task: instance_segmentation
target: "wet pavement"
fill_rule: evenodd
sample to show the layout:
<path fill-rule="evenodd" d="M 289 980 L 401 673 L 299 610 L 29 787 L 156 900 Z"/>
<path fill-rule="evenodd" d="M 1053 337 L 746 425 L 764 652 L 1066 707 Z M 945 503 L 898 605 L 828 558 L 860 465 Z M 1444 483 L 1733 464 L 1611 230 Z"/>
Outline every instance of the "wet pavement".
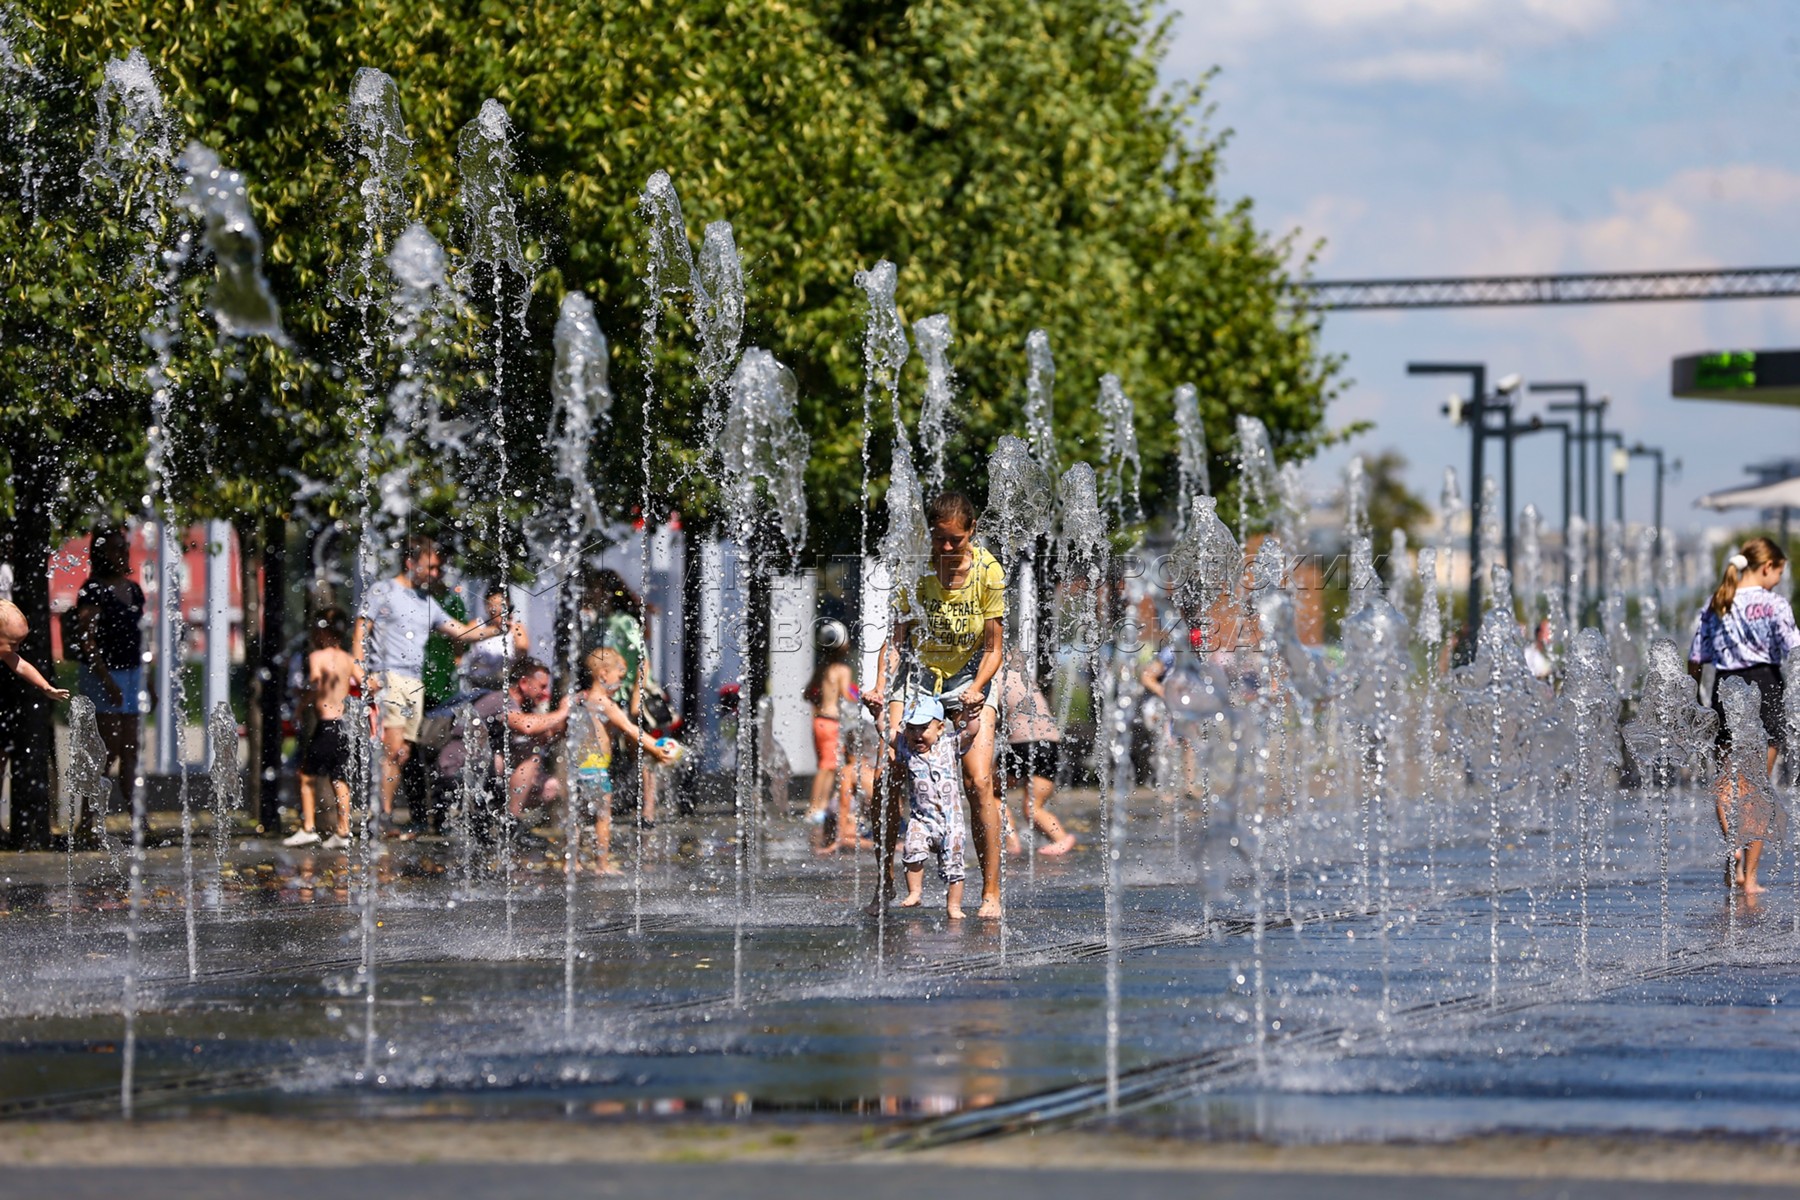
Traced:
<path fill-rule="evenodd" d="M 517 862 L 510 891 L 493 863 L 465 860 L 455 842 L 391 843 L 379 869 L 375 1004 L 367 1005 L 361 976 L 360 875 L 347 855 L 234 839 L 221 881 L 203 839 L 197 856 L 196 973 L 188 978 L 180 853 L 149 854 L 134 1099 L 142 1116 L 262 1113 L 298 1116 L 559 1117 L 606 1123 L 776 1116 L 868 1122 L 895 1145 L 930 1145 L 1082 1123 L 1177 1139 L 1438 1140 L 1502 1131 L 1800 1134 L 1800 913 L 1785 875 L 1753 912 L 1725 904 L 1702 807 L 1684 799 L 1675 831 L 1669 959 L 1662 956 L 1653 830 L 1623 810 L 1588 888 L 1587 967 L 1582 971 L 1579 869 L 1540 825 L 1506 832 L 1496 893 L 1486 839 L 1399 826 L 1385 889 L 1337 813 L 1268 841 L 1260 939 L 1247 864 L 1191 812 L 1177 820 L 1154 796 L 1135 796 L 1122 858 L 1116 1116 L 1107 1092 L 1105 899 L 1092 793 L 1064 798 L 1063 811 L 1086 845 L 1067 859 L 1007 862 L 1008 922 L 947 921 L 937 881 L 927 876 L 927 907 L 866 919 L 872 863 L 812 856 L 793 822 L 772 823 L 740 911 L 728 816 L 674 817 L 645 832 L 640 877 L 629 825 L 616 834 L 628 873 L 578 877 L 571 911 L 553 850 Z M 0 1116 L 107 1116 L 119 1110 L 126 917 L 118 868 L 101 855 L 12 857 L 0 864 L 0 933 L 10 949 L 0 973 Z M 1208 898 L 1218 858 L 1235 863 L 1235 882 Z M 565 922 L 573 918 L 575 958 L 565 960 Z"/>
<path fill-rule="evenodd" d="M 1667 1200 L 1736 1196 L 1787 1196 L 1791 1188 L 1719 1183 L 1544 1179 L 1534 1180 L 1399 1176 L 1133 1170 L 1000 1170 L 913 1163 L 872 1165 L 760 1164 L 625 1164 L 597 1171 L 590 1165 L 380 1165 L 352 1168 L 29 1168 L 0 1179 L 0 1198 L 44 1196 L 51 1189 L 64 1200 L 110 1200 L 124 1193 L 147 1200 L 225 1200 L 254 1195 L 261 1200 L 313 1200 L 322 1195 L 365 1194 L 396 1200 L 430 1200 L 445 1196 L 505 1196 L 513 1200 L 573 1200 L 584 1197 L 682 1196 L 688 1200 L 782 1200 L 796 1196 L 837 1196 L 849 1191 L 868 1200 L 917 1200 L 922 1194 L 946 1200 L 983 1200 L 1028 1192 L 1038 1200 L 1085 1200 L 1099 1193 L 1120 1200 L 1187 1200 L 1198 1195 L 1216 1200 L 1310 1200 L 1324 1190 L 1342 1200 L 1387 1200 L 1398 1192 L 1458 1200 L 1556 1200 L 1576 1193 L 1601 1200 Z"/>

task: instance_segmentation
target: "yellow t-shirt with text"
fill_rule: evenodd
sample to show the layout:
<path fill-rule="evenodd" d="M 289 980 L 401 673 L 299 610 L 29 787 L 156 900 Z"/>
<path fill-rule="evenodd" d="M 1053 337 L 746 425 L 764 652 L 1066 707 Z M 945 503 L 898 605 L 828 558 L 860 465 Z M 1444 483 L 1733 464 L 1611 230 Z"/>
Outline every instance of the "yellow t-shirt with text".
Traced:
<path fill-rule="evenodd" d="M 919 661 L 942 680 L 955 675 L 967 665 L 978 650 L 987 619 L 1005 619 L 1005 574 L 997 560 L 985 548 L 973 547 L 970 568 L 961 587 L 947 590 L 933 572 L 922 577 L 900 604 L 900 619 L 919 623 L 914 645 Z"/>

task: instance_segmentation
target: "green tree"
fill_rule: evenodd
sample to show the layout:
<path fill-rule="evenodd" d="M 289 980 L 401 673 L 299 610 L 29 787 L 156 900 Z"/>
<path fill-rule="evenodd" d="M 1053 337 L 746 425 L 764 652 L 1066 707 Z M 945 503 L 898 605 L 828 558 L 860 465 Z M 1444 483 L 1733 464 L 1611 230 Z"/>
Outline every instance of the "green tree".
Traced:
<path fill-rule="evenodd" d="M 1403 480 L 1408 461 L 1397 449 L 1388 448 L 1364 460 L 1364 468 L 1369 486 L 1369 524 L 1380 548 L 1386 550 L 1384 540 L 1394 529 L 1402 530 L 1410 537 L 1416 536 L 1432 515 L 1432 510 L 1423 498 L 1410 490 Z"/>
<path fill-rule="evenodd" d="M 644 238 L 635 199 L 652 170 L 672 172 L 695 236 L 707 220 L 732 220 L 749 279 L 746 342 L 767 346 L 796 372 L 813 449 L 808 475 L 814 550 L 839 553 L 857 542 L 863 301 L 852 275 L 883 256 L 897 262 L 905 317 L 949 313 L 962 403 L 949 478 L 980 495 L 987 451 L 1001 432 L 1020 432 L 1026 333 L 1046 328 L 1059 362 L 1056 420 L 1067 460 L 1096 456 L 1094 398 L 1101 373 L 1117 372 L 1137 404 L 1148 510 L 1166 512 L 1174 451 L 1167 405 L 1177 383 L 1198 385 L 1219 480 L 1237 412 L 1261 416 L 1283 458 L 1306 455 L 1332 436 L 1323 422 L 1339 364 L 1317 348 L 1317 319 L 1290 281 L 1291 246 L 1258 230 L 1249 202 L 1225 203 L 1216 182 L 1225 136 L 1207 126 L 1203 84 L 1168 92 L 1157 76 L 1165 41 L 1150 0 L 803 0 L 799 2 L 579 0 L 520 6 L 489 0 L 338 0 L 306 5 L 250 0 L 197 17 L 178 0 L 33 0 L 22 13 L 40 82 L 6 136 L 7 179 L 29 158 L 46 182 L 42 195 L 1 205 L 0 431 L 14 464 L 17 522 L 31 539 L 101 508 L 141 508 L 147 351 L 139 339 L 153 300 L 128 271 L 144 240 L 102 188 L 82 192 L 74 169 L 92 146 L 93 94 L 107 59 L 140 47 L 155 68 L 183 139 L 200 138 L 246 175 L 291 345 L 221 346 L 196 303 L 207 281 L 199 263 L 179 281 L 186 303 L 171 373 L 179 389 L 174 491 L 185 516 L 228 515 L 252 544 L 273 539 L 301 502 L 315 519 L 355 513 L 360 410 L 392 384 L 392 358 L 358 355 L 369 328 L 334 285 L 364 243 L 355 167 L 344 149 L 344 97 L 357 68 L 376 65 L 397 80 L 414 146 L 410 209 L 457 255 L 455 135 L 489 96 L 504 103 L 519 133 L 518 195 L 535 275 L 525 328 L 506 320 L 521 284 L 473 289 L 441 362 L 438 396 L 503 445 L 519 496 L 455 490 L 471 466 L 417 445 L 391 448 L 416 460 L 419 502 L 439 517 L 479 504 L 509 525 L 546 499 L 549 331 L 564 291 L 587 290 L 613 346 L 614 420 L 595 448 L 593 478 L 611 516 L 628 518 L 640 502 L 644 400 L 653 382 L 653 516 L 672 508 L 703 528 L 714 502 L 706 398 L 695 377 L 688 323 L 671 307 L 653 365 L 642 347 Z M 878 501 L 889 438 L 878 421 L 871 448 Z M 918 363 L 905 378 L 907 412 L 917 413 Z"/>

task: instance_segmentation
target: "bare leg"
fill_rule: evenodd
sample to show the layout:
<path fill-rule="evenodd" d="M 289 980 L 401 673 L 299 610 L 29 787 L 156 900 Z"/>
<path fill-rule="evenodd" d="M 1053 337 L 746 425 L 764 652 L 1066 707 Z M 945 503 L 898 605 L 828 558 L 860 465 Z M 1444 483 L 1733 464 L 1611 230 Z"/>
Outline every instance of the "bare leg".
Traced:
<path fill-rule="evenodd" d="M 883 730 L 883 753 L 890 758 L 886 771 L 878 775 L 874 805 L 875 854 L 877 869 L 877 894 L 867 908 L 868 915 L 877 915 L 894 896 L 893 867 L 897 838 L 900 827 L 900 797 L 905 784 L 900 765 L 892 753 L 890 743 L 886 740 L 899 725 L 900 707 L 898 702 L 889 703 L 888 719 Z"/>
<path fill-rule="evenodd" d="M 1040 776 L 1032 776 L 1026 788 L 1025 803 L 1027 816 L 1049 843 L 1038 852 L 1046 856 L 1058 856 L 1068 853 L 1077 843 L 1046 806 L 1054 790 L 1053 780 Z"/>
<path fill-rule="evenodd" d="M 394 798 L 400 784 L 401 770 L 410 756 L 410 745 L 404 737 L 404 729 L 400 726 L 384 726 L 381 734 L 384 751 L 381 781 L 381 811 L 384 818 L 391 816 Z"/>
<path fill-rule="evenodd" d="M 306 832 L 314 832 L 316 823 L 316 777 L 301 773 L 298 778 L 301 807 L 301 829 Z"/>
<path fill-rule="evenodd" d="M 542 764 L 534 754 L 524 757 L 515 767 L 509 780 L 507 813 L 516 820 L 521 817 L 527 801 L 539 792 L 541 784 L 547 793 L 548 787 L 542 778 Z"/>
<path fill-rule="evenodd" d="M 642 802 L 640 811 L 643 824 L 647 826 L 654 824 L 657 804 L 657 777 L 651 769 L 650 760 L 647 755 L 641 755 L 638 769 L 642 772 L 641 783 Z"/>
<path fill-rule="evenodd" d="M 619 868 L 613 864 L 610 852 L 612 825 L 610 802 L 610 796 L 603 796 L 600 801 L 594 827 L 596 847 L 595 869 L 597 873 L 607 875 L 620 873 Z"/>
<path fill-rule="evenodd" d="M 900 902 L 900 907 L 918 907 L 922 901 L 922 884 L 925 865 L 921 862 L 917 864 L 905 864 L 906 894 Z"/>
<path fill-rule="evenodd" d="M 982 899 L 977 915 L 984 918 L 999 918 L 1002 910 L 1000 883 L 1002 826 L 993 770 L 995 716 L 993 710 L 984 706 L 976 718 L 979 723 L 978 732 L 963 758 L 964 782 L 973 814 L 972 831 L 978 860 L 983 874 Z"/>
<path fill-rule="evenodd" d="M 825 820 L 838 775 L 835 765 L 826 762 L 821 758 L 810 788 L 808 816 L 809 838 L 815 850 L 822 853 L 832 849 L 825 834 Z"/>
<path fill-rule="evenodd" d="M 1757 882 L 1757 871 L 1763 844 L 1759 839 L 1750 842 L 1745 849 L 1742 883 L 1746 894 L 1762 893 L 1765 889 Z"/>
<path fill-rule="evenodd" d="M 838 834 L 840 848 L 855 850 L 865 848 L 872 843 L 861 835 L 856 805 L 858 790 L 868 804 L 874 804 L 877 774 L 872 759 L 863 758 L 846 767 L 840 782 L 840 821 Z"/>
<path fill-rule="evenodd" d="M 961 905 L 964 886 L 963 881 L 959 879 L 949 884 L 947 891 L 947 915 L 950 920 L 961 920 L 965 915 Z"/>
<path fill-rule="evenodd" d="M 338 837 L 348 839 L 350 835 L 350 819 L 351 797 L 348 782 L 334 779 L 332 787 L 336 801 L 335 830 Z"/>
<path fill-rule="evenodd" d="M 117 776 L 123 801 L 128 805 L 138 768 L 140 728 L 138 714 L 97 714 L 96 723 L 109 759 L 117 762 Z M 91 834 L 97 841 L 104 839 L 105 831 L 100 825 L 101 806 L 94 804 Z"/>
<path fill-rule="evenodd" d="M 855 815 L 855 786 L 859 771 L 859 764 L 853 759 L 847 761 L 841 769 L 834 768 L 833 773 L 836 807 L 836 822 L 835 839 L 830 848 L 834 850 L 848 849 L 854 851 L 859 846 L 858 827 Z M 827 796 L 826 803 L 830 803 L 833 797 Z M 823 842 L 823 825 L 821 825 L 821 839 Z"/>

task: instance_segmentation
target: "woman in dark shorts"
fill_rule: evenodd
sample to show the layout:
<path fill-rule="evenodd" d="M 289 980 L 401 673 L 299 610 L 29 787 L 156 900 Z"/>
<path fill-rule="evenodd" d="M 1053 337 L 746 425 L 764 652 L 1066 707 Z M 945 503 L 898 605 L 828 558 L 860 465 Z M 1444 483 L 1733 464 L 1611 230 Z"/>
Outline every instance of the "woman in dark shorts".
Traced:
<path fill-rule="evenodd" d="M 90 577 L 79 589 L 74 610 L 74 653 L 80 663 L 79 691 L 94 703 L 98 728 L 110 764 L 116 763 L 122 790 L 129 794 L 136 774 L 140 750 L 140 722 L 150 707 L 143 652 L 143 629 L 146 601 L 142 588 L 130 576 L 130 544 L 123 526 L 105 525 L 94 528 L 90 544 Z"/>
<path fill-rule="evenodd" d="M 1712 665 L 1717 672 L 1710 703 L 1720 711 L 1720 749 L 1727 749 L 1727 732 L 1720 697 L 1724 681 L 1736 675 L 1759 688 L 1761 721 L 1768 740 L 1766 770 L 1772 774 L 1778 753 L 1785 744 L 1782 661 L 1800 647 L 1800 636 L 1789 601 L 1772 590 L 1779 582 L 1786 564 L 1786 554 L 1768 537 L 1753 538 L 1727 560 L 1721 582 L 1701 614 L 1688 657 L 1690 672 L 1698 678 L 1704 666 Z M 1758 837 L 1732 849 L 1732 882 L 1751 893 L 1762 891 L 1755 878 L 1762 845 Z M 1741 791 L 1733 772 L 1721 773 L 1717 798 L 1717 814 L 1723 836 L 1732 840 L 1732 815 Z"/>
<path fill-rule="evenodd" d="M 1026 818 L 1047 840 L 1038 853 L 1052 857 L 1067 854 L 1077 843 L 1046 806 L 1053 792 L 1060 749 L 1060 733 L 1052 717 L 1047 699 L 1025 674 L 1023 654 L 1015 648 L 1000 671 L 996 685 L 1000 722 L 1007 744 L 1001 755 L 1005 782 L 1002 789 L 1016 784 L 1024 788 L 1023 811 Z"/>

